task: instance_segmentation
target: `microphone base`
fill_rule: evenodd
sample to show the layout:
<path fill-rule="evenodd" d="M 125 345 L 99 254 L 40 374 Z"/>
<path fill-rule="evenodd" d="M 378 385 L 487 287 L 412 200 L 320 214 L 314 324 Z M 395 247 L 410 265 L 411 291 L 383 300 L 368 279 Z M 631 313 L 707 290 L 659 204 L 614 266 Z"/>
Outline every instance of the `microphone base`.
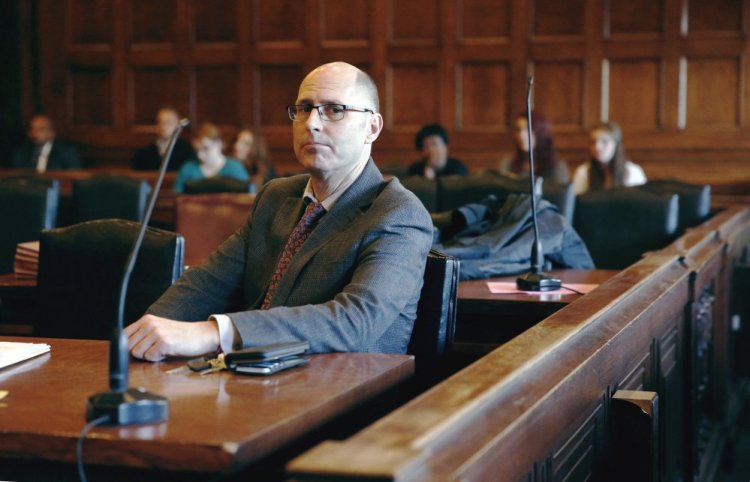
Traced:
<path fill-rule="evenodd" d="M 86 420 L 90 421 L 105 415 L 110 418 L 106 425 L 123 425 L 157 423 L 168 420 L 169 406 L 167 398 L 147 392 L 144 388 L 129 388 L 124 391 L 111 390 L 106 392 L 102 392 L 89 397 L 86 408 Z"/>
<path fill-rule="evenodd" d="M 562 284 L 561 280 L 545 274 L 543 273 L 527 273 L 520 276 L 516 279 L 517 288 L 522 291 L 553 291 L 561 288 Z"/>

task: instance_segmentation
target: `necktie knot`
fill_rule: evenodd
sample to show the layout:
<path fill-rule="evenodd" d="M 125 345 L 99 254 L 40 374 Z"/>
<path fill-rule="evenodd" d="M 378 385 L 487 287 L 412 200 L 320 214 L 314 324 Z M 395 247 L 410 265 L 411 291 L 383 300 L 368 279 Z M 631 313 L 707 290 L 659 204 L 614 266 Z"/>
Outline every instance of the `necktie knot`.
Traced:
<path fill-rule="evenodd" d="M 325 209 L 321 203 L 315 202 L 310 202 L 307 206 L 305 211 L 299 223 L 301 225 L 308 229 L 311 226 L 325 213 Z"/>

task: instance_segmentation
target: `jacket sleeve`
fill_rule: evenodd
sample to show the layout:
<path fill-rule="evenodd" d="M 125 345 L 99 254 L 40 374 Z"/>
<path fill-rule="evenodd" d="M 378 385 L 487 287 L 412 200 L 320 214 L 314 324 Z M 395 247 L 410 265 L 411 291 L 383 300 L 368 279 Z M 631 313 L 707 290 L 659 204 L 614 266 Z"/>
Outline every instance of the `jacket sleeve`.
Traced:
<path fill-rule="evenodd" d="M 369 351 L 377 349 L 377 342 L 393 324 L 410 318 L 409 333 L 416 313 L 416 306 L 421 290 L 426 259 L 432 241 L 432 225 L 429 215 L 414 197 L 413 202 L 394 208 L 372 223 L 372 228 L 358 241 L 357 257 L 352 266 L 351 278 L 341 291 L 328 301 L 300 306 L 280 306 L 265 310 L 242 311 L 228 314 L 240 334 L 244 347 L 297 339 L 310 341 L 311 352 L 352 351 Z M 325 273 L 316 274 L 324 279 Z"/>

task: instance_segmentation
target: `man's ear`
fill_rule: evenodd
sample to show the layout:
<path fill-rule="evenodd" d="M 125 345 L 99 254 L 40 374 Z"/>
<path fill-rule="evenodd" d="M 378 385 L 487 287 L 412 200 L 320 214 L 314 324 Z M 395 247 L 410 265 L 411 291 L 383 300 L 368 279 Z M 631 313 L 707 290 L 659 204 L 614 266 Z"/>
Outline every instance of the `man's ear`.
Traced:
<path fill-rule="evenodd" d="M 369 132 L 365 143 L 372 144 L 378 137 L 383 128 L 384 122 L 382 115 L 379 113 L 375 113 L 370 116 L 370 119 L 368 125 Z"/>

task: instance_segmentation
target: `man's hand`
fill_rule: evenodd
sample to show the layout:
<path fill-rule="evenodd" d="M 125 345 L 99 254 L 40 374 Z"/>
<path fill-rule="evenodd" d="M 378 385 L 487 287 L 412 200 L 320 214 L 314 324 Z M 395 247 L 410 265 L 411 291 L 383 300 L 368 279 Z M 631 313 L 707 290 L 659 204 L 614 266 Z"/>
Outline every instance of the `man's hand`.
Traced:
<path fill-rule="evenodd" d="M 183 322 L 166 319 L 151 315 L 146 315 L 123 330 L 128 338 L 128 348 L 134 357 L 151 361 L 159 361 L 170 356 L 192 357 L 214 352 L 219 349 L 219 333 L 217 324 L 213 321 L 195 322 Z"/>

